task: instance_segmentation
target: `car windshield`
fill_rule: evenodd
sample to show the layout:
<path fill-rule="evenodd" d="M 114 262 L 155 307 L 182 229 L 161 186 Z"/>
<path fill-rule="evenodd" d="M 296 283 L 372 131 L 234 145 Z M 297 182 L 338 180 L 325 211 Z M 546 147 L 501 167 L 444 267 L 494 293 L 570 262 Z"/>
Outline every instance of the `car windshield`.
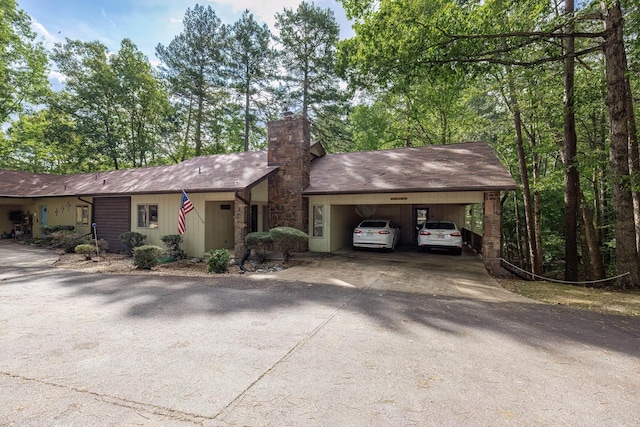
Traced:
<path fill-rule="evenodd" d="M 455 229 L 455 225 L 453 223 L 449 222 L 429 222 L 425 223 L 425 228 L 428 229 L 436 229 L 453 230 Z"/>
<path fill-rule="evenodd" d="M 387 223 L 386 221 L 363 221 L 360 225 L 360 227 L 367 228 L 382 228 L 386 227 Z"/>

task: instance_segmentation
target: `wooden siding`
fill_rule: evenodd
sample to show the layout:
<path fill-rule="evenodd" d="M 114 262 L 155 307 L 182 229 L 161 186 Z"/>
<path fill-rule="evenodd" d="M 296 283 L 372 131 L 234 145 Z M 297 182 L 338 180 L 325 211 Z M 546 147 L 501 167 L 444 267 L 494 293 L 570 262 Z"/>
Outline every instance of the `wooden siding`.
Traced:
<path fill-rule="evenodd" d="M 259 202 L 268 203 L 268 180 L 265 180 L 260 183 L 251 189 L 251 199 L 252 203 Z"/>
<path fill-rule="evenodd" d="M 435 204 L 463 204 L 484 203 L 484 192 L 433 192 L 431 193 L 398 193 L 364 194 L 334 195 L 327 196 L 328 202 L 333 205 L 380 205 Z M 316 196 L 310 196 L 310 199 L 315 199 Z"/>
<path fill-rule="evenodd" d="M 169 194 L 137 195 L 131 197 L 131 213 L 130 224 L 131 230 L 147 236 L 147 243 L 167 249 L 161 239 L 164 235 L 178 235 L 177 224 L 181 198 L 181 192 Z M 204 249 L 204 227 L 198 216 L 204 214 L 204 194 L 196 193 L 189 193 L 188 196 L 194 206 L 194 210 L 187 214 L 185 219 L 186 231 L 183 235 L 182 249 L 192 256 L 201 256 Z M 138 209 L 139 205 L 158 205 L 158 228 L 138 227 Z"/>
<path fill-rule="evenodd" d="M 106 240 L 109 244 L 109 251 L 117 253 L 125 249 L 119 238 L 120 234 L 131 230 L 130 225 L 131 208 L 130 197 L 100 197 L 93 200 L 94 205 L 93 220 L 96 224 L 97 234 L 98 238 Z M 53 217 L 53 212 L 52 207 L 48 207 L 48 214 L 49 218 Z M 48 225 L 54 225 L 49 220 Z"/>
<path fill-rule="evenodd" d="M 194 206 L 194 210 L 188 213 L 185 219 L 186 231 L 183 235 L 182 247 L 189 256 L 202 257 L 209 249 L 226 248 L 233 248 L 233 208 L 235 196 L 234 192 L 210 193 L 188 193 L 188 196 Z M 147 242 L 165 248 L 164 244 L 161 239 L 164 235 L 178 234 L 177 224 L 181 198 L 180 192 L 170 194 L 163 194 L 132 196 L 131 201 L 132 216 L 131 221 L 131 229 L 147 236 Z M 158 204 L 158 228 L 153 229 L 137 227 L 137 206 L 146 204 Z M 222 212 L 219 207 L 224 204 L 230 205 L 231 209 L 222 213 L 229 212 L 232 220 L 222 218 L 218 213 Z M 217 245 L 216 240 L 221 231 L 228 231 L 232 236 L 225 235 L 221 237 L 223 244 Z M 230 240 L 231 244 L 227 246 L 225 242 Z"/>
<path fill-rule="evenodd" d="M 207 201 L 205 209 L 205 220 L 206 224 L 205 239 L 205 251 L 216 249 L 234 249 L 234 202 L 211 202 Z"/>

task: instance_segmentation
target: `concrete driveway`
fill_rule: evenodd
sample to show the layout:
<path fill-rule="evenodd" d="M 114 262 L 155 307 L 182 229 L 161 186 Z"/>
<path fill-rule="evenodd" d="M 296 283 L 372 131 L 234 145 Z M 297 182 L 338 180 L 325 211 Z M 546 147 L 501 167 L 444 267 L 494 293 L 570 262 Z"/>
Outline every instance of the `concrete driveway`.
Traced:
<path fill-rule="evenodd" d="M 320 257 L 307 264 L 271 275 L 200 279 L 82 274 L 48 267 L 54 259 L 48 252 L 23 246 L 0 244 L 0 425 L 354 425 L 492 425 L 638 425 L 640 401 L 640 321 L 530 302 L 500 289 L 473 256 L 459 261 L 469 266 L 437 275 L 433 272 L 446 263 L 444 257 L 428 253 L 422 264 L 395 259 L 386 262 L 366 254 Z"/>

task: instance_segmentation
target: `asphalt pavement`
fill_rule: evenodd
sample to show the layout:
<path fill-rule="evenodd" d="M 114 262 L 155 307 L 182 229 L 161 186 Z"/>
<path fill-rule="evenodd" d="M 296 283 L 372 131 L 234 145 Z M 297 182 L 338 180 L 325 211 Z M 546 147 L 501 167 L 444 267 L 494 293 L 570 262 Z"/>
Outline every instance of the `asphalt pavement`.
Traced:
<path fill-rule="evenodd" d="M 394 254 L 350 253 L 314 258 L 303 265 L 275 273 L 199 278 L 87 274 L 51 267 L 57 256 L 45 250 L 2 241 L 0 249 L 0 426 L 118 426 L 122 425 L 215 426 L 402 426 L 406 425 L 445 426 L 640 426 L 640 320 L 533 302 L 504 290 L 486 273 L 478 257 L 422 254 L 394 258 Z"/>

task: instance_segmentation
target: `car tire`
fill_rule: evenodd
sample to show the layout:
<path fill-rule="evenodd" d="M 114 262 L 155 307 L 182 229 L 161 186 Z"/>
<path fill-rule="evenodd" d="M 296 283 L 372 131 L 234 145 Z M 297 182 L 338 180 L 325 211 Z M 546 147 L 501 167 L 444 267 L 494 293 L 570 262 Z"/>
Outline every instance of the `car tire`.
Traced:
<path fill-rule="evenodd" d="M 454 255 L 461 256 L 462 254 L 462 248 L 457 248 L 454 253 L 456 254 Z"/>

